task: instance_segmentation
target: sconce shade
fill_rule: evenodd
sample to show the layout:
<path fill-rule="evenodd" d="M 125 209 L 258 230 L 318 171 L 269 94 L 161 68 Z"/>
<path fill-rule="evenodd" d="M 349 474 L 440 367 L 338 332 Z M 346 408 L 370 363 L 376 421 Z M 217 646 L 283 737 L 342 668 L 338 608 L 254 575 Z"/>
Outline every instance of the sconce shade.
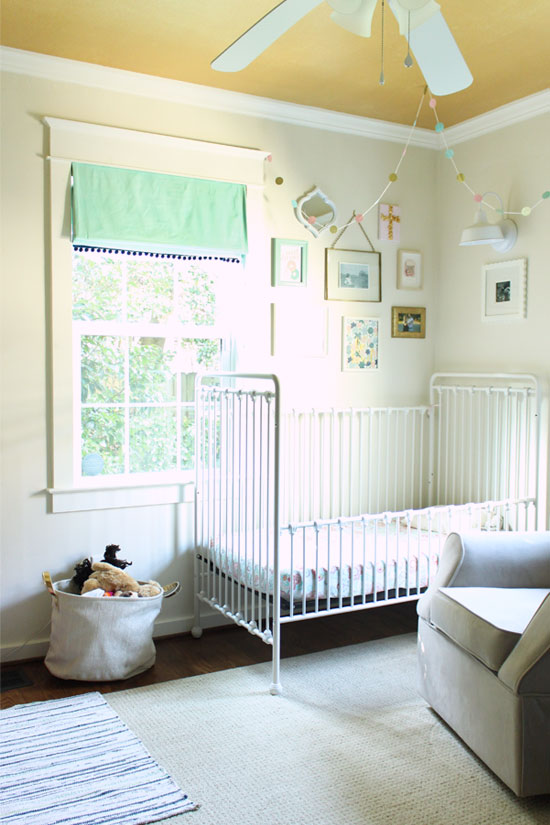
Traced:
<path fill-rule="evenodd" d="M 490 244 L 496 251 L 503 252 L 509 251 L 513 246 L 517 238 L 517 228 L 513 221 L 508 219 L 503 219 L 500 223 L 490 224 L 484 210 L 480 207 L 476 216 L 476 220 L 474 224 L 464 229 L 461 236 L 460 246 L 468 246 Z"/>

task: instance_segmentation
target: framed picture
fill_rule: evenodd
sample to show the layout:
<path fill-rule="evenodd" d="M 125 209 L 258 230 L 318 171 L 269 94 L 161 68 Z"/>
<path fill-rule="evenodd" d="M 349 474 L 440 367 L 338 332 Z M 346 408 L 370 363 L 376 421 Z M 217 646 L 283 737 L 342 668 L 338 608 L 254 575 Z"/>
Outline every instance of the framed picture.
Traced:
<path fill-rule="evenodd" d="M 307 241 L 272 238 L 272 286 L 305 286 L 307 282 Z"/>
<path fill-rule="evenodd" d="M 328 310 L 326 306 L 315 306 L 305 305 L 301 306 L 295 302 L 288 304 L 279 302 L 278 304 L 271 303 L 271 356 L 306 357 L 310 358 L 319 357 L 326 357 L 328 350 L 327 346 L 328 338 Z"/>
<path fill-rule="evenodd" d="M 500 321 L 523 319 L 526 317 L 527 299 L 527 262 L 525 258 L 507 261 L 484 265 L 483 270 L 483 320 Z"/>
<path fill-rule="evenodd" d="M 378 369 L 379 347 L 379 323 L 378 319 L 350 317 L 343 317 L 342 334 L 342 370 L 355 372 L 373 370 Z"/>
<path fill-rule="evenodd" d="M 381 255 L 377 252 L 346 250 L 327 248 L 325 264 L 325 298 L 329 300 L 360 301 L 381 302 Z"/>
<path fill-rule="evenodd" d="M 426 309 L 423 307 L 406 307 L 392 307 L 392 337 L 407 338 L 424 338 L 426 331 Z"/>
<path fill-rule="evenodd" d="M 422 285 L 422 256 L 420 252 L 399 249 L 398 253 L 397 274 L 397 289 L 420 289 Z"/>

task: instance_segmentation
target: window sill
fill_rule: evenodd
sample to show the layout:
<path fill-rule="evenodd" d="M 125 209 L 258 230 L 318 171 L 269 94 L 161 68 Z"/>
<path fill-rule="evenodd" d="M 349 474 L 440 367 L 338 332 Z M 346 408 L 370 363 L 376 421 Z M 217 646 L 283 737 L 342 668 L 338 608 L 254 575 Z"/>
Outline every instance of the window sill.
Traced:
<path fill-rule="evenodd" d="M 48 498 L 48 513 L 63 513 L 83 511 L 111 509 L 185 503 L 193 503 L 194 485 L 193 481 L 183 479 L 178 482 L 133 485 L 129 484 L 123 484 L 112 486 L 67 489 L 49 488 L 46 491 Z"/>

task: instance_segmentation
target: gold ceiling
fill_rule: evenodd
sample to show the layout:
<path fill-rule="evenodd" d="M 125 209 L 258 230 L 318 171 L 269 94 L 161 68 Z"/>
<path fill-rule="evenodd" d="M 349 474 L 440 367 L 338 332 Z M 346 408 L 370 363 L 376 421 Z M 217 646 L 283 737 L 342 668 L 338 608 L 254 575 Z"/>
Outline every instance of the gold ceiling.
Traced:
<path fill-rule="evenodd" d="M 385 86 L 380 86 L 381 3 L 376 9 L 370 39 L 361 38 L 345 31 L 330 21 L 330 9 L 326 2 L 314 9 L 242 72 L 231 74 L 212 71 L 209 62 L 255 22 L 277 4 L 277 0 L 1 0 L 1 42 L 5 46 L 321 108 L 405 124 L 412 122 L 424 82 L 418 67 L 404 68 L 407 43 L 399 34 L 394 16 L 387 8 L 385 24 Z M 438 114 L 447 127 L 550 87 L 550 0 L 440 0 L 441 10 L 474 77 L 472 87 L 438 100 Z M 433 128 L 433 114 L 425 107 L 418 125 Z"/>

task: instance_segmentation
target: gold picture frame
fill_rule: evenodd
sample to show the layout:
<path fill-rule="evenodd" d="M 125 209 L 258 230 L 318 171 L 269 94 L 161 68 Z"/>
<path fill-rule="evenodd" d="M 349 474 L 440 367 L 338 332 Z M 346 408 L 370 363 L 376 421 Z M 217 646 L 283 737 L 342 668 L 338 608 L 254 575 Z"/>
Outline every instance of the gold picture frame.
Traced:
<path fill-rule="evenodd" d="M 403 338 L 425 338 L 426 332 L 426 307 L 393 306 L 392 309 L 392 337 Z"/>
<path fill-rule="evenodd" d="M 330 300 L 381 302 L 381 254 L 376 252 L 327 248 L 325 260 L 325 299 Z"/>

